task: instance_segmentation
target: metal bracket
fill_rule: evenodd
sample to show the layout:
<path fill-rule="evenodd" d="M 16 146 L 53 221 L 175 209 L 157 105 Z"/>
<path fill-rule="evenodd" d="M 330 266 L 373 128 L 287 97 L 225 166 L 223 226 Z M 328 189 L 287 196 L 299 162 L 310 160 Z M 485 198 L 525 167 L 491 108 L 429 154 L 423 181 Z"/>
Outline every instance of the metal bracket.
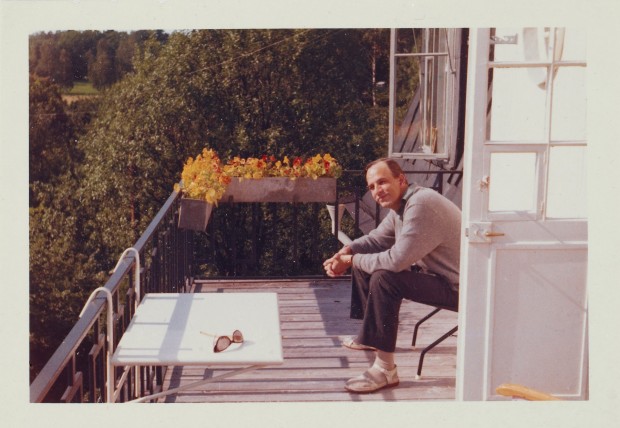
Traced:
<path fill-rule="evenodd" d="M 514 34 L 516 35 L 500 37 L 498 36 L 492 36 L 490 41 L 494 44 L 511 44 L 515 45 L 518 44 L 518 34 Z"/>

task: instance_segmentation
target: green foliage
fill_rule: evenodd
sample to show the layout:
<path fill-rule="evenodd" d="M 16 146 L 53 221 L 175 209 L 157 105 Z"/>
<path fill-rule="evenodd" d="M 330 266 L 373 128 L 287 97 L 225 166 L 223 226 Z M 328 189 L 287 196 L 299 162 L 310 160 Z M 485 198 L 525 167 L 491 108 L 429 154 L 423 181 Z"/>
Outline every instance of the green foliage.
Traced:
<path fill-rule="evenodd" d="M 51 37 L 44 37 L 37 44 L 31 43 L 30 50 L 30 65 L 32 73 L 42 77 L 46 77 L 58 84 L 62 86 L 69 87 L 73 83 L 72 70 L 72 65 L 70 55 L 66 49 L 59 47 Z"/>
<path fill-rule="evenodd" d="M 88 74 L 88 80 L 92 83 L 95 88 L 100 89 L 110 85 L 116 80 L 117 76 L 115 64 L 114 47 L 107 39 L 103 38 L 97 44 L 96 53 L 90 62 Z"/>
<path fill-rule="evenodd" d="M 65 105 L 61 97 L 59 87 L 46 80 L 38 79 L 30 77 L 29 110 L 30 124 L 29 143 L 30 153 L 29 160 L 30 182 L 48 182 L 64 173 L 67 169 L 72 167 L 75 154 L 75 142 L 71 138 L 74 132 L 72 123 L 65 111 Z"/>
<path fill-rule="evenodd" d="M 93 100 L 86 103 L 76 102 L 69 108 L 61 99 L 59 87 L 44 79 L 31 78 L 30 83 L 30 237 L 29 241 L 30 263 L 30 349 L 31 377 L 39 370 L 62 340 L 75 321 L 81 305 L 85 300 L 85 291 L 104 281 L 105 275 L 97 270 L 94 255 L 87 250 L 84 244 L 88 242 L 87 217 L 83 216 L 83 209 L 75 198 L 74 190 L 77 186 L 79 166 L 82 158 L 76 144 L 76 138 L 90 121 L 89 115 L 97 109 Z"/>
<path fill-rule="evenodd" d="M 83 304 L 94 285 L 105 281 L 105 272 L 96 272 L 96 265 L 91 255 L 85 252 L 82 244 L 87 238 L 87 229 L 81 216 L 81 207 L 76 203 L 71 194 L 72 177 L 65 176 L 59 179 L 60 185 L 55 187 L 39 183 L 34 189 L 40 202 L 38 206 L 30 208 L 30 319 L 30 353 L 31 375 L 37 372 L 51 355 L 75 322 Z"/>
<path fill-rule="evenodd" d="M 156 31 L 139 31 L 127 33 L 112 31 L 101 32 L 97 31 L 62 31 L 32 34 L 29 39 L 29 66 L 31 74 L 51 79 L 55 83 L 66 88 L 70 88 L 74 81 L 81 81 L 88 79 L 98 88 L 107 87 L 119 80 L 125 75 L 133 71 L 133 57 L 147 39 L 152 38 L 163 44 L 167 38 L 167 34 L 160 30 Z"/>

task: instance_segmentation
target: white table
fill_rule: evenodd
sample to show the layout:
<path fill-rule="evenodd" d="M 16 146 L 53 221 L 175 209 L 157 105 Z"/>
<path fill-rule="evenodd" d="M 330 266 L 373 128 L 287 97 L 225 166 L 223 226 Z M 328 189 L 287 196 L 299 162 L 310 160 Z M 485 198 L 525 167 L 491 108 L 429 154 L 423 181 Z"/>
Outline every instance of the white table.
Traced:
<path fill-rule="evenodd" d="M 277 294 L 273 293 L 150 293 L 145 295 L 112 357 L 112 366 L 181 366 L 196 365 L 216 367 L 246 366 L 214 378 L 206 379 L 183 386 L 183 390 L 268 365 L 282 364 L 283 360 Z M 215 353 L 213 349 L 214 338 L 200 332 L 206 332 L 216 335 L 231 335 L 236 328 L 244 334 L 243 344 L 233 344 L 223 352 Z M 178 392 L 181 387 L 133 400 L 143 401 Z"/>

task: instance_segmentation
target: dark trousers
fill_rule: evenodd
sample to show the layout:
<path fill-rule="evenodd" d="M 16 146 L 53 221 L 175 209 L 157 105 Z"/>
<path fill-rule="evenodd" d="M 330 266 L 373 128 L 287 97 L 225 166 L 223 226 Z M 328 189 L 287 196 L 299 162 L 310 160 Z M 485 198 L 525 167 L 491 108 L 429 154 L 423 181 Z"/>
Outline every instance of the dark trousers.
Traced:
<path fill-rule="evenodd" d="M 394 352 L 395 350 L 399 318 L 399 312 L 402 300 L 406 299 L 429 305 L 458 306 L 458 293 L 442 278 L 434 275 L 411 271 L 394 272 L 383 270 L 368 274 L 358 269 L 352 268 L 352 279 L 351 318 L 363 320 L 361 331 L 357 338 L 358 343 L 371 346 L 386 352 Z"/>

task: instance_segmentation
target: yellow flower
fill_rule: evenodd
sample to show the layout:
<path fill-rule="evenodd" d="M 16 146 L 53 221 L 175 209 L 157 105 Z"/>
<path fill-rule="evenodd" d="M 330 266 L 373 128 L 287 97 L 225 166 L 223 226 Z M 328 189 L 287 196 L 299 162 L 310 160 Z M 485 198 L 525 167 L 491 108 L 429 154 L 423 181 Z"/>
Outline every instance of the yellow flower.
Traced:
<path fill-rule="evenodd" d="M 183 192 L 188 198 L 201 199 L 216 204 L 218 200 L 222 197 L 230 180 L 226 173 L 221 169 L 220 160 L 216 153 L 211 149 L 204 148 L 201 153 L 195 158 L 189 157 L 184 166 L 181 176 L 182 181 L 181 184 L 176 186 L 175 190 Z"/>

